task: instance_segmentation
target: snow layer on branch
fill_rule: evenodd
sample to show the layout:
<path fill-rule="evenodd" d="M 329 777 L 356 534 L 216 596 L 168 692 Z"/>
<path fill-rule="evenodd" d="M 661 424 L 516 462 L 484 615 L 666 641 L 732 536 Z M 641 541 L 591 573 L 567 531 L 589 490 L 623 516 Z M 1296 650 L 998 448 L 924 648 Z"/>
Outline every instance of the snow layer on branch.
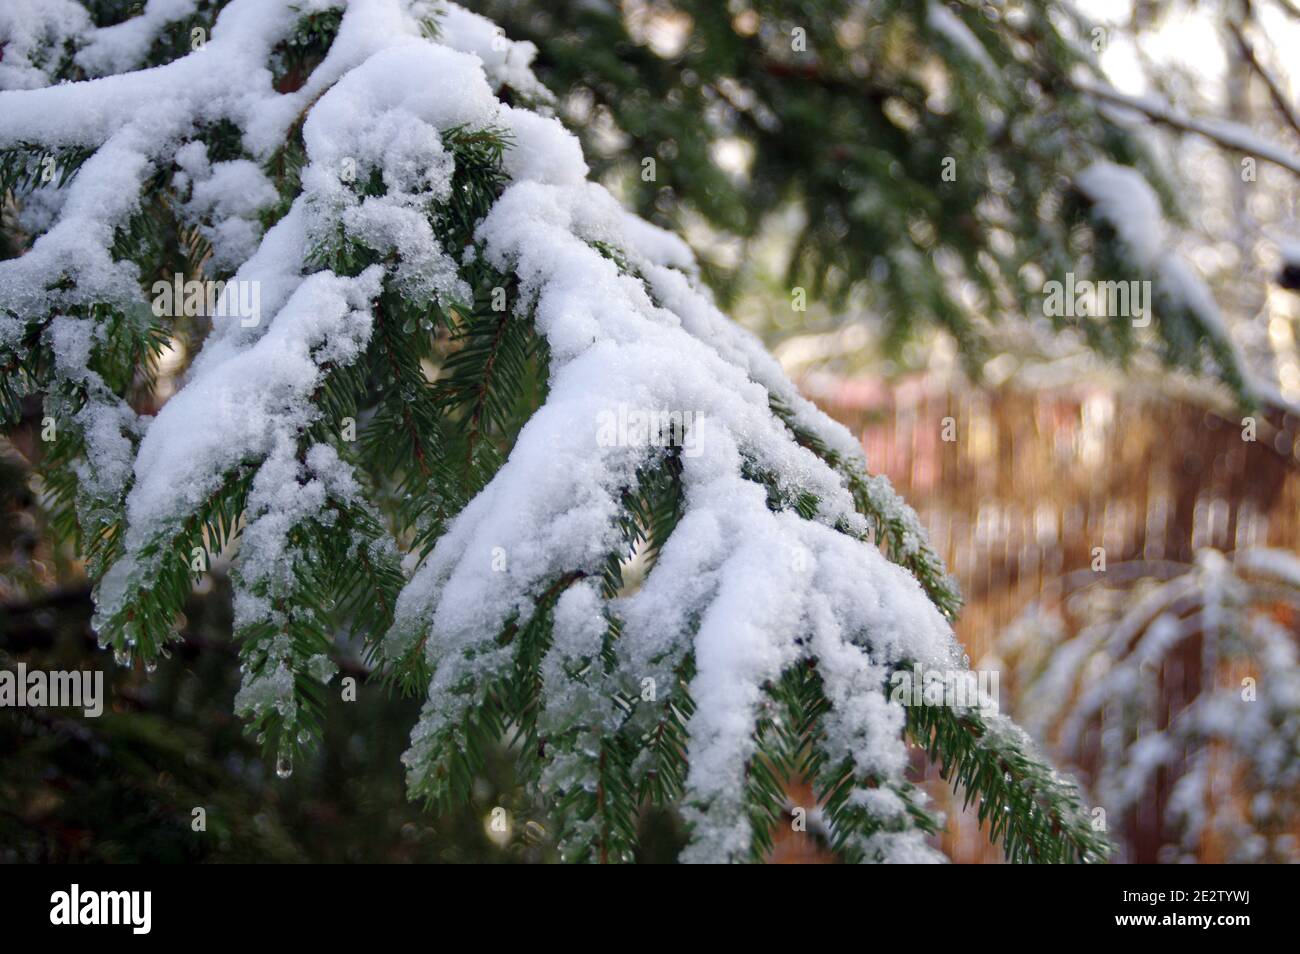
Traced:
<path fill-rule="evenodd" d="M 1300 175 L 1300 157 L 1290 149 L 1260 136 L 1248 127 L 1236 122 L 1214 119 L 1204 119 L 1183 113 L 1160 95 L 1153 94 L 1137 95 L 1126 94 L 1108 85 L 1096 82 L 1095 78 L 1080 70 L 1073 84 L 1082 91 L 1103 102 L 1118 107 L 1113 111 L 1124 118 L 1135 112 L 1177 129 L 1198 134 L 1224 147 L 1273 163 Z M 1085 59 L 1092 55 L 1084 52 Z"/>
<path fill-rule="evenodd" d="M 1075 183 L 1094 204 L 1094 213 L 1113 227 L 1142 268 L 1149 266 L 1164 252 L 1167 241 L 1159 199 L 1139 171 L 1104 160 L 1090 166 L 1075 176 Z"/>
<path fill-rule="evenodd" d="M 138 268 L 129 261 L 114 261 L 111 249 L 115 228 L 139 207 L 139 191 L 152 169 L 147 155 L 148 139 L 142 129 L 128 128 L 119 132 L 86 161 L 68 188 L 56 222 L 24 256 L 0 262 L 0 300 L 21 318 L 36 317 L 49 309 L 101 303 L 125 306 L 142 301 Z M 61 279 L 71 279 L 70 289 L 56 284 Z"/>
<path fill-rule="evenodd" d="M 198 141 L 186 144 L 177 151 L 174 160 L 181 170 L 174 178 L 174 184 L 181 193 L 188 191 L 189 197 L 179 209 L 183 221 L 199 225 L 202 233 L 212 243 L 213 253 L 210 267 L 219 273 L 239 265 L 255 251 L 261 238 L 261 229 L 257 222 L 258 213 L 275 202 L 279 196 L 272 183 L 255 163 L 245 159 L 214 163 L 209 162 L 206 143 Z"/>
<path fill-rule="evenodd" d="M 0 93 L 0 149 L 31 141 L 51 146 L 98 146 L 123 127 L 139 125 L 152 135 L 152 153 L 165 154 L 177 144 L 175 139 L 199 120 L 229 118 L 242 128 L 250 117 L 281 97 L 273 91 L 266 63 L 272 49 L 292 28 L 299 14 L 288 0 L 235 0 L 223 10 L 204 49 L 160 67 L 104 77 L 94 82 L 63 84 L 33 91 Z"/>
<path fill-rule="evenodd" d="M 1207 332 L 1231 347 L 1231 340 L 1212 294 L 1188 264 L 1169 247 L 1170 241 L 1158 198 L 1151 187 L 1136 169 L 1101 160 L 1075 175 L 1075 183 L 1093 204 L 1093 214 L 1113 228 L 1132 257 L 1135 269 L 1152 276 L 1159 284 L 1161 292 L 1171 298 L 1176 305 L 1188 309 Z"/>
<path fill-rule="evenodd" d="M 1222 360 L 1231 366 L 1223 369 L 1240 380 L 1248 392 L 1267 398 L 1274 389 L 1241 358 L 1229 329 L 1209 288 L 1193 268 L 1173 247 L 1156 193 L 1136 169 L 1101 160 L 1076 175 L 1075 184 L 1093 204 L 1093 215 L 1112 226 L 1130 255 L 1136 272 L 1151 276 L 1160 308 L 1186 313 L 1201 334 L 1216 342 L 1222 350 Z"/>
<path fill-rule="evenodd" d="M 245 348 L 226 347 L 220 360 L 215 352 L 159 413 L 147 430 L 135 462 L 135 482 L 127 499 L 126 556 L 111 568 L 101 585 L 98 610 L 102 616 L 112 616 L 130 594 L 129 583 L 143 569 L 132 556 L 172 529 L 177 522 L 197 510 L 224 483 L 229 472 L 241 463 L 260 460 L 290 440 L 313 419 L 315 410 L 309 399 L 323 378 L 322 365 L 334 362 L 345 365 L 356 359 L 367 342 L 371 328 L 369 304 L 379 292 L 382 270 L 374 265 L 353 279 L 322 271 L 305 278 L 276 315 L 266 334 Z"/>

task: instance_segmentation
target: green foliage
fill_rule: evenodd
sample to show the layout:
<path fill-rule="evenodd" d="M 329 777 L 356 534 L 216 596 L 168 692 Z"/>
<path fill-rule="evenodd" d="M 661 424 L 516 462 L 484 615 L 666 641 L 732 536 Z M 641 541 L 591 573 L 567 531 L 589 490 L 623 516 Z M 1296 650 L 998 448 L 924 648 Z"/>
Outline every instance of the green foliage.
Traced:
<path fill-rule="evenodd" d="M 64 188 L 71 180 L 84 162 L 93 154 L 93 150 L 77 147 L 50 149 L 35 145 L 0 151 L 0 194 L 12 191 L 16 198 L 21 198 L 42 185 L 50 185 L 56 188 Z"/>
<path fill-rule="evenodd" d="M 417 746 L 432 754 L 427 765 L 423 764 L 413 776 L 411 793 L 444 811 L 464 801 L 472 791 L 476 777 L 496 744 L 509 734 L 509 746 L 518 750 L 520 769 L 528 774 L 545 743 L 537 737 L 536 700 L 541 685 L 537 670 L 550 638 L 553 605 L 565 588 L 577 579 L 576 573 L 557 581 L 539 598 L 537 609 L 524 626 L 512 620 L 497 637 L 496 645 L 512 650 L 514 663 L 507 675 L 483 688 L 471 682 L 451 689 L 456 694 L 477 697 L 478 701 L 466 707 L 461 720 L 446 727 L 437 737 L 420 739 Z M 408 765 L 416 761 L 407 757 Z"/>
<path fill-rule="evenodd" d="M 1110 848 L 1104 836 L 1093 830 L 1073 784 L 1063 780 L 1031 752 L 1027 736 L 1005 720 L 986 719 L 976 711 L 921 704 L 907 708 L 909 732 L 940 766 L 941 775 L 963 789 L 966 804 L 977 801 L 979 820 L 987 826 L 990 837 L 1001 841 L 1008 860 L 1015 862 L 1056 863 L 1096 862 L 1104 860 Z"/>
<path fill-rule="evenodd" d="M 1030 752 L 1026 737 L 1004 720 L 987 719 L 975 710 L 932 705 L 907 706 L 907 732 L 939 766 L 941 777 L 961 787 L 966 805 L 977 801 L 979 818 L 992 840 L 1000 842 L 1009 861 L 1019 863 L 1095 862 L 1104 860 L 1109 848 L 1105 838 L 1094 831 L 1079 802 L 1077 788 L 1057 776 Z M 829 846 L 848 862 L 874 860 L 864 856 L 864 843 L 878 833 L 916 828 L 931 834 L 940 828 L 913 784 L 858 773 L 849 758 L 835 763 L 824 752 L 820 721 L 829 709 L 814 658 L 793 665 L 770 690 L 770 714 L 760 722 L 756 738 L 759 752 L 750 764 L 746 791 L 755 834 L 754 857 L 759 861 L 771 848 L 772 831 L 789 822 L 788 788 L 791 780 L 806 779 L 813 783 L 815 796 L 826 820 Z M 854 793 L 886 786 L 905 809 L 899 817 L 887 821 L 866 808 Z"/>

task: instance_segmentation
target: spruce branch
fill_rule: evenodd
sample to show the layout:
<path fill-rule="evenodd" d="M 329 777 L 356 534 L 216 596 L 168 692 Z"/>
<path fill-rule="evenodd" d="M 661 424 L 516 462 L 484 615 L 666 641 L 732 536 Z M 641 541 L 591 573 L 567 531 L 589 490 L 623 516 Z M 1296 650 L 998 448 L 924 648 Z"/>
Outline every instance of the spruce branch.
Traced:
<path fill-rule="evenodd" d="M 1026 734 L 1003 716 L 987 717 L 974 710 L 932 705 L 914 705 L 907 708 L 909 734 L 923 746 L 939 767 L 941 776 L 962 788 L 965 804 L 977 802 L 979 820 L 987 825 L 990 837 L 1001 842 L 1008 861 L 1036 863 L 1090 863 L 1104 860 L 1110 849 L 1104 836 L 1095 831 L 1081 804 L 1076 786 L 1058 775 L 1035 752 Z"/>

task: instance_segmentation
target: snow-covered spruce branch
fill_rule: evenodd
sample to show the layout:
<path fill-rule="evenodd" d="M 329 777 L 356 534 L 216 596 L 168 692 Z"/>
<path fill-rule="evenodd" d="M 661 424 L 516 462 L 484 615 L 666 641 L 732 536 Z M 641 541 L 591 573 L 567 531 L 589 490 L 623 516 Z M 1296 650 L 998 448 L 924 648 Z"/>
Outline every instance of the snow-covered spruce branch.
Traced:
<path fill-rule="evenodd" d="M 925 837 L 939 824 L 906 778 L 908 711 L 886 695 L 896 666 L 964 667 L 948 624 L 959 598 L 911 512 L 866 466 L 853 437 L 802 399 L 757 342 L 713 307 L 683 243 L 629 214 L 592 182 L 577 143 L 547 112 L 548 95 L 527 69 L 533 52 L 457 6 L 407 0 L 231 0 L 205 25 L 194 3 L 150 1 L 141 16 L 97 29 L 85 3 L 10 4 L 0 112 L 0 164 L 24 254 L 0 263 L 0 367 L 8 412 L 39 394 L 59 436 L 42 463 L 49 502 L 72 517 L 95 581 L 99 638 L 123 660 L 151 664 L 165 649 L 195 577 L 235 539 L 235 616 L 245 667 L 237 705 L 287 771 L 295 751 L 311 742 L 341 628 L 361 636 L 392 679 L 428 693 L 406 760 L 412 793 L 436 802 L 464 797 L 487 749 L 505 736 L 518 739 L 525 782 L 556 811 L 562 849 L 571 859 L 626 860 L 636 848 L 636 813 L 645 800 L 680 803 L 692 827 L 689 860 L 742 860 L 759 855 L 782 803 L 778 773 L 797 767 L 814 778 L 838 847 L 857 861 L 935 859 Z M 977 797 L 1016 819 L 992 824 L 1015 859 L 1088 861 L 1104 850 L 1068 790 L 1017 738 L 952 709 L 912 715 L 912 733 Z M 175 276 L 227 283 L 181 389 L 152 418 L 144 413 L 161 349 L 202 336 L 176 308 L 149 308 L 149 289 Z M 690 414 L 690 443 L 600 439 L 599 421 L 625 407 Z"/>

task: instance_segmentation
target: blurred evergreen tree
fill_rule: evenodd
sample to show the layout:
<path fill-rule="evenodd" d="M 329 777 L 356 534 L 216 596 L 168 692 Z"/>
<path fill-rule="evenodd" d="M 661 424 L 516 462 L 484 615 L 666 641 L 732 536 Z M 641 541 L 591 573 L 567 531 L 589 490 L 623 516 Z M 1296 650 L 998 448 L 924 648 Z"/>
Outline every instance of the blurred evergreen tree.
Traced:
<path fill-rule="evenodd" d="M 1131 122 L 1120 122 L 1097 58 L 1109 37 L 1068 3 L 1050 0 L 990 3 L 929 0 L 646 0 L 485 0 L 473 5 L 500 24 L 508 36 L 538 45 L 537 75 L 560 95 L 559 114 L 581 135 L 596 176 L 622 186 L 621 195 L 645 217 L 693 237 L 707 276 L 725 303 L 745 288 L 755 250 L 774 218 L 794 233 L 781 282 L 785 293 L 802 288 L 832 319 L 854 299 L 878 316 L 886 349 L 893 354 L 927 328 L 942 327 L 953 335 L 968 369 L 977 373 L 986 357 L 1023 341 L 1026 327 L 1050 335 L 1070 327 L 1100 354 L 1124 363 L 1143 348 L 1172 366 L 1207 373 L 1250 403 L 1268 403 L 1267 390 L 1254 389 L 1209 301 L 1178 287 L 1182 279 L 1130 248 L 1076 184 L 1076 176 L 1101 161 L 1134 167 L 1153 185 L 1169 215 L 1178 218 L 1187 185 L 1173 182 Z M 1141 333 L 1127 316 L 1104 321 L 1044 316 L 1042 285 L 1071 273 L 1094 280 L 1155 280 L 1154 334 Z"/>

